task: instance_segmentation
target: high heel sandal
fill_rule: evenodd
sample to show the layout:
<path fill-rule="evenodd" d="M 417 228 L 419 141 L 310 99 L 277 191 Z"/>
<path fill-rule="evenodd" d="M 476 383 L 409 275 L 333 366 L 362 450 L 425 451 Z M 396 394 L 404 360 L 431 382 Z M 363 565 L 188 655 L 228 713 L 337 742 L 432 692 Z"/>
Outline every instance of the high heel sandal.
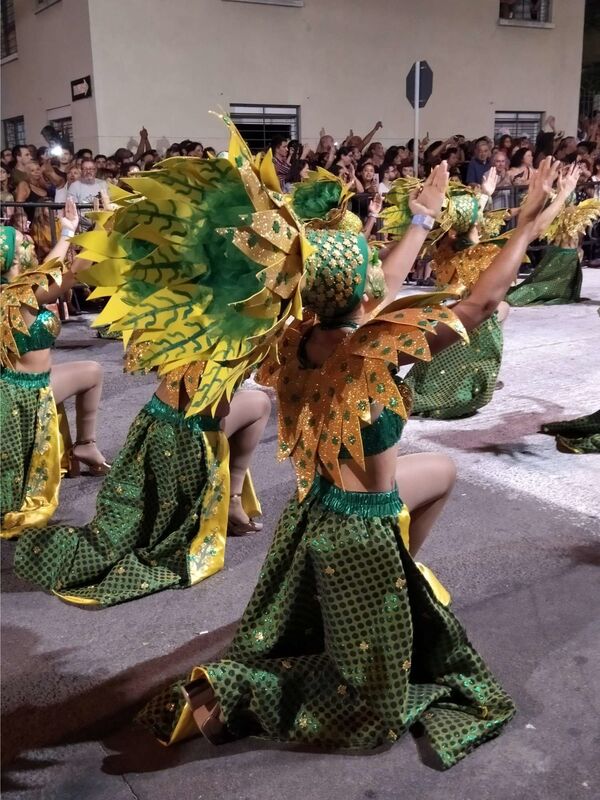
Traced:
<path fill-rule="evenodd" d="M 191 710 L 195 723 L 204 737 L 212 744 L 217 745 L 232 741 L 233 737 L 222 720 L 220 706 L 211 687 L 206 678 L 201 678 L 181 687 L 182 694 Z"/>
<path fill-rule="evenodd" d="M 251 518 L 246 522 L 232 520 L 229 516 L 228 520 L 227 531 L 227 535 L 236 536 L 241 536 L 262 531 L 263 527 L 262 523 L 257 523 Z M 230 501 L 239 498 L 241 502 L 241 494 L 230 494 Z"/>
<path fill-rule="evenodd" d="M 69 458 L 69 477 L 76 477 L 80 475 L 80 464 L 85 464 L 89 470 L 89 474 L 95 477 L 105 476 L 111 471 L 111 465 L 104 461 L 99 464 L 83 456 L 79 456 L 75 454 L 75 450 L 79 445 L 96 444 L 96 439 L 89 439 L 87 440 L 79 440 L 74 443 L 70 451 Z"/>

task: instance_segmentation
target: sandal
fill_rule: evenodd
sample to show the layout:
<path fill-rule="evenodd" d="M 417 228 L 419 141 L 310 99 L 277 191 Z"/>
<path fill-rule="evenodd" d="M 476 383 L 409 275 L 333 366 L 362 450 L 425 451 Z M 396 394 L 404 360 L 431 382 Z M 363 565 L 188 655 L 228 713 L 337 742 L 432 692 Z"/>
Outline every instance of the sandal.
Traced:
<path fill-rule="evenodd" d="M 186 702 L 191 709 L 194 721 L 202 734 L 211 744 L 216 745 L 225 743 L 234 740 L 222 719 L 220 706 L 212 688 L 206 678 L 201 678 L 181 687 Z"/>
<path fill-rule="evenodd" d="M 241 536 L 262 531 L 264 525 L 260 522 L 256 522 L 251 518 L 246 521 L 232 519 L 230 514 L 228 520 L 227 531 L 227 535 L 236 536 Z M 230 494 L 230 502 L 234 499 L 241 499 L 241 494 Z"/>
<path fill-rule="evenodd" d="M 77 477 L 80 473 L 80 464 L 85 464 L 89 470 L 89 474 L 95 477 L 104 476 L 108 474 L 111 469 L 111 465 L 104 461 L 100 463 L 93 461 L 89 458 L 84 456 L 77 456 L 75 453 L 75 448 L 80 445 L 95 444 L 95 439 L 75 441 L 70 451 L 69 458 L 69 477 Z"/>

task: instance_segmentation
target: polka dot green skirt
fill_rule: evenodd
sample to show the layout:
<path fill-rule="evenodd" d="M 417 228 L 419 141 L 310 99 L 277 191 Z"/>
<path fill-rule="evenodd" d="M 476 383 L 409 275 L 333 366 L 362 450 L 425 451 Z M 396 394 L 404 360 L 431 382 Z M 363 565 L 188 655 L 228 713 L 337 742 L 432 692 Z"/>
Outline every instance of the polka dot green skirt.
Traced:
<path fill-rule="evenodd" d="M 578 302 L 580 298 L 582 279 L 582 273 L 577 250 L 572 248 L 563 248 L 552 245 L 547 248 L 541 261 L 531 274 L 519 284 L 508 291 L 505 300 L 512 306 L 524 306 L 540 304 L 564 304 Z"/>
<path fill-rule="evenodd" d="M 470 343 L 459 341 L 434 356 L 431 362 L 419 362 L 412 367 L 405 380 L 406 385 L 412 390 L 414 401 L 411 415 L 441 419 L 455 419 L 471 415 L 489 403 L 493 396 L 502 357 L 503 335 L 501 326 L 495 314 L 469 333 Z"/>
<path fill-rule="evenodd" d="M 184 588 L 222 569 L 224 559 L 229 491 L 227 438 L 219 429 L 219 419 L 195 416 L 191 418 L 163 403 L 155 395 L 139 413 L 130 428 L 127 438 L 99 492 L 94 519 L 84 527 L 57 525 L 24 532 L 15 550 L 15 570 L 21 578 L 51 590 L 65 600 L 76 604 L 107 606 L 141 597 L 168 588 Z"/>
<path fill-rule="evenodd" d="M 393 741 L 409 730 L 426 733 L 443 766 L 450 767 L 471 749 L 497 734 L 514 713 L 513 703 L 487 669 L 452 612 L 438 600 L 403 544 L 398 519 L 403 506 L 396 492 L 363 494 L 343 491 L 320 480 L 302 505 L 293 499 L 284 511 L 255 589 L 230 648 L 221 661 L 201 665 L 149 703 L 138 718 L 167 744 L 194 734 L 193 720 L 179 690 L 186 681 L 205 675 L 214 688 L 230 731 L 237 736 L 257 735 L 269 739 L 325 748 L 374 748 Z"/>

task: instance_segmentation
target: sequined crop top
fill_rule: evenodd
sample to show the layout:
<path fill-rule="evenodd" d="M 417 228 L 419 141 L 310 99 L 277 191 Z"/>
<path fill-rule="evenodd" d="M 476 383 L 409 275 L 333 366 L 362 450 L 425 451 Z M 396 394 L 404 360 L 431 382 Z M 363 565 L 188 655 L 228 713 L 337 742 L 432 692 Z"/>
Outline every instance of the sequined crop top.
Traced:
<path fill-rule="evenodd" d="M 47 309 L 42 308 L 29 328 L 29 335 L 26 335 L 19 331 L 13 330 L 13 336 L 21 357 L 29 352 L 41 350 L 52 347 L 60 332 L 61 326 L 59 319 L 54 313 Z"/>
<path fill-rule="evenodd" d="M 380 415 L 373 423 L 361 427 L 361 436 L 364 456 L 372 456 L 383 452 L 397 443 L 401 437 L 405 422 L 399 415 L 388 409 L 384 408 Z M 346 447 L 342 445 L 339 455 L 339 459 L 350 459 L 351 455 Z"/>

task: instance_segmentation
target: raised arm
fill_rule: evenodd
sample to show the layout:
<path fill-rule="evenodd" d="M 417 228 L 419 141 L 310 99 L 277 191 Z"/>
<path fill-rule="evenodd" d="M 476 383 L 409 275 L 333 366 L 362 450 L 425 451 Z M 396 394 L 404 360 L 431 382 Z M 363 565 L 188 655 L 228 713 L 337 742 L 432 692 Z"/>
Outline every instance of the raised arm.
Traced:
<path fill-rule="evenodd" d="M 137 148 L 136 152 L 133 157 L 133 161 L 137 163 L 145 151 L 151 149 L 147 130 L 144 126 L 140 131 L 140 141 Z"/>
<path fill-rule="evenodd" d="M 61 235 L 59 240 L 49 253 L 46 260 L 57 259 L 63 259 L 66 255 L 70 246 L 70 240 L 75 235 L 79 222 L 79 218 L 75 202 L 68 197 L 62 216 L 60 217 Z M 35 296 L 39 303 L 44 304 L 53 303 L 77 282 L 76 273 L 90 265 L 86 260 L 75 258 L 69 269 L 64 272 L 61 284 L 52 284 L 46 289 L 39 287 L 35 290 Z"/>
<path fill-rule="evenodd" d="M 488 268 L 482 273 L 469 296 L 455 305 L 453 310 L 468 331 L 474 329 L 492 315 L 515 279 L 529 245 L 543 234 L 562 209 L 567 199 L 576 186 L 580 169 L 574 164 L 565 175 L 558 178 L 558 191 L 553 201 L 544 208 L 558 174 L 560 164 L 549 157 L 542 162 L 538 171 L 533 174 L 528 194 L 519 214 L 519 220 L 514 233 Z M 459 339 L 451 329 L 444 326 L 437 335 L 428 336 L 432 353 L 437 353 Z"/>
<path fill-rule="evenodd" d="M 382 302 L 387 303 L 395 299 L 422 248 L 429 230 L 421 224 L 412 224 L 402 238 L 396 245 L 386 248 L 386 253 L 382 255 L 382 265 L 387 287 L 386 296 Z M 410 195 L 409 206 L 413 216 L 429 217 L 435 220 L 439 215 L 442 207 L 449 178 L 447 162 L 443 162 L 434 168 L 420 190 L 416 190 Z"/>
<path fill-rule="evenodd" d="M 363 150 L 366 148 L 373 138 L 374 136 L 383 126 L 381 121 L 378 121 L 375 125 L 372 130 L 371 130 L 364 136 L 362 140 L 360 149 Z"/>

